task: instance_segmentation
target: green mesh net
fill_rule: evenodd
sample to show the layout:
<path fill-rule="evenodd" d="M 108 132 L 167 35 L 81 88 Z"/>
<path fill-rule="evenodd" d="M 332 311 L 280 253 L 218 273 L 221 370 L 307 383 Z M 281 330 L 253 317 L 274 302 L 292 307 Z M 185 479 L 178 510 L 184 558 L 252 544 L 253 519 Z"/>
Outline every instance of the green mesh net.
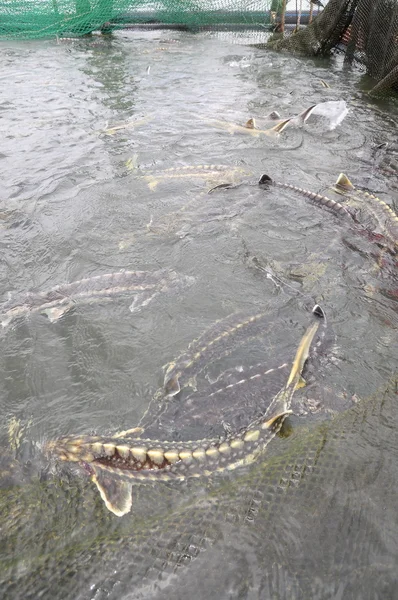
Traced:
<path fill-rule="evenodd" d="M 149 25 L 159 23 L 167 25 L 184 26 L 188 28 L 197 28 L 221 25 L 225 26 L 238 24 L 262 27 L 269 23 L 271 0 L 157 0 L 153 2 L 133 0 L 3 0 L 0 4 L 0 37 L 29 39 L 27 38 L 81 36 L 97 30 L 107 32 L 115 28 L 134 23 L 145 23 Z"/>

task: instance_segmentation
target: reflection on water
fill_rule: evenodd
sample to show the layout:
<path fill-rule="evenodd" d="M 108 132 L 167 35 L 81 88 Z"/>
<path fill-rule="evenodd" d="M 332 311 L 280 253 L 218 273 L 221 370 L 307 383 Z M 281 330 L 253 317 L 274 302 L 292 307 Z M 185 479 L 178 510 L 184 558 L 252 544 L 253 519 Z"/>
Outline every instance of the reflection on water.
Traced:
<path fill-rule="evenodd" d="M 395 518 L 397 438 L 396 388 L 393 380 L 385 396 L 381 393 L 395 372 L 398 353 L 397 332 L 396 263 L 385 260 L 369 238 L 360 236 L 348 224 L 283 188 L 260 189 L 256 183 L 262 174 L 325 194 L 342 170 L 359 186 L 367 186 L 392 205 L 397 202 L 394 161 L 396 105 L 369 105 L 357 87 L 357 75 L 342 71 L 339 63 L 299 59 L 230 43 L 226 36 L 159 32 L 126 33 L 61 44 L 51 41 L 0 44 L 0 131 L 2 136 L 0 198 L 1 286 L 5 301 L 29 290 L 41 290 L 108 272 L 171 269 L 196 281 L 176 294 L 164 295 L 132 314 L 118 297 L 103 306 L 79 305 L 52 324 L 36 313 L 1 333 L 1 446 L 7 447 L 7 424 L 13 417 L 29 427 L 23 434 L 17 462 L 3 452 L 0 506 L 2 537 L 0 580 L 7 597 L 84 598 L 228 597 L 233 598 L 393 598 L 396 584 L 397 535 Z M 136 425 L 164 377 L 161 366 L 169 363 L 212 323 L 238 310 L 253 314 L 266 310 L 278 316 L 265 345 L 253 343 L 236 350 L 234 358 L 246 368 L 267 357 L 289 362 L 308 321 L 307 308 L 314 301 L 320 302 L 327 312 L 330 339 L 309 378 L 308 398 L 329 404 L 331 396 L 348 398 L 348 413 L 326 424 L 312 418 L 310 410 L 290 419 L 291 436 L 278 438 L 261 463 L 213 483 L 203 480 L 176 488 L 134 487 L 133 512 L 120 520 L 107 513 L 91 484 L 83 475 L 52 465 L 39 451 L 44 441 L 72 433 L 112 433 Z M 297 114 L 311 104 L 342 99 L 348 103 L 349 116 L 331 132 L 321 118 L 274 138 L 234 135 L 210 125 L 213 120 L 240 124 L 252 117 L 260 120 L 276 109 L 283 116 Z M 206 193 L 214 184 L 201 177 L 160 178 L 156 172 L 192 165 L 227 165 L 238 177 L 214 182 L 240 184 Z M 245 424 L 245 415 L 236 415 L 230 406 L 231 421 Z M 184 407 L 173 404 L 177 428 Z M 226 358 L 221 369 L 234 367 Z"/>

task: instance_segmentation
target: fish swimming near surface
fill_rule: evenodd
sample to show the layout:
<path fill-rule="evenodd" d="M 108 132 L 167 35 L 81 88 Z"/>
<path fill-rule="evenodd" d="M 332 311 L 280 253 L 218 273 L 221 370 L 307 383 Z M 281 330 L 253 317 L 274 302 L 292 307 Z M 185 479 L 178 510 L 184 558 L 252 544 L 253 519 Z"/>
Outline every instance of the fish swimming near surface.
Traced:
<path fill-rule="evenodd" d="M 134 129 L 141 126 L 145 125 L 153 119 L 149 115 L 140 119 L 138 119 L 125 122 L 110 128 L 107 128 L 99 132 L 105 135 L 114 135 L 119 132 Z"/>
<path fill-rule="evenodd" d="M 214 200 L 210 195 L 220 189 L 231 189 L 239 186 L 239 184 L 228 183 L 224 183 L 206 191 L 202 191 L 178 208 L 170 212 L 156 216 L 151 213 L 149 222 L 146 224 L 146 228 L 127 235 L 118 242 L 119 250 L 124 250 L 136 243 L 137 239 L 152 235 L 159 236 L 174 237 L 182 239 L 204 223 L 233 217 L 235 213 L 225 215 L 223 207 L 219 205 L 209 207 L 207 200 Z"/>
<path fill-rule="evenodd" d="M 230 135 L 241 134 L 245 134 L 253 137 L 270 136 L 277 136 L 288 126 L 289 119 L 282 121 L 276 125 L 268 129 L 260 129 L 256 127 L 256 123 L 254 118 L 250 118 L 244 125 L 236 124 L 221 120 L 216 120 L 206 121 L 207 123 L 216 128 L 226 130 Z"/>
<path fill-rule="evenodd" d="M 241 312 L 234 313 L 214 323 L 189 345 L 187 350 L 177 358 L 166 366 L 163 387 L 154 395 L 158 398 L 175 396 L 185 387 L 196 388 L 196 378 L 212 361 L 230 355 L 238 345 L 243 344 L 253 337 L 266 334 L 272 326 L 274 315 L 268 311 L 253 315 L 249 315 Z"/>
<path fill-rule="evenodd" d="M 398 215 L 387 203 L 373 194 L 355 187 L 344 173 L 341 173 L 338 178 L 333 189 L 340 194 L 342 194 L 354 202 L 355 206 L 363 210 L 374 218 L 380 227 L 382 234 L 392 246 L 395 253 L 398 253 Z"/>
<path fill-rule="evenodd" d="M 181 442 L 168 442 L 141 438 L 139 433 L 130 437 L 70 436 L 47 443 L 46 449 L 62 461 L 80 463 L 90 474 L 92 480 L 96 485 L 107 508 L 117 516 L 123 516 L 132 509 L 132 484 L 136 482 L 168 482 L 200 477 L 231 470 L 252 463 L 280 430 L 286 416 L 292 412 L 290 408 L 292 397 L 300 382 L 303 369 L 309 354 L 311 345 L 319 326 L 318 320 L 308 328 L 299 344 L 287 382 L 270 401 L 268 407 L 262 416 L 254 420 L 248 427 L 220 438 Z"/>
<path fill-rule="evenodd" d="M 258 184 L 265 187 L 271 185 L 272 185 L 297 192 L 302 196 L 309 199 L 319 206 L 325 208 L 329 209 L 336 214 L 350 217 L 351 219 L 355 219 L 355 214 L 347 207 L 340 203 L 326 196 L 318 194 L 294 185 L 276 181 L 266 174 L 261 176 Z"/>
<path fill-rule="evenodd" d="M 181 275 L 171 270 L 161 270 L 157 271 L 123 271 L 91 277 L 70 283 L 56 286 L 47 291 L 39 292 L 29 292 L 9 300 L 1 308 L 0 317 L 3 328 L 7 326 L 15 319 L 21 317 L 26 317 L 34 313 L 45 314 L 51 322 L 57 321 L 76 305 L 107 301 L 117 296 L 133 296 L 134 300 L 130 307 L 131 312 L 145 306 L 158 294 L 179 285 L 185 285 L 193 282 L 193 278 Z"/>
<path fill-rule="evenodd" d="M 278 120 L 278 123 L 270 128 L 264 129 L 257 128 L 255 119 L 251 118 L 243 125 L 236 124 L 221 120 L 211 120 L 206 122 L 217 128 L 223 129 L 232 135 L 237 134 L 246 134 L 255 137 L 267 136 L 270 137 L 276 137 L 284 131 L 289 126 L 294 126 L 299 127 L 303 125 L 309 117 L 316 105 L 312 105 L 297 115 L 282 120 L 278 112 L 273 112 L 264 119 L 272 121 Z"/>
<path fill-rule="evenodd" d="M 187 351 L 166 366 L 163 387 L 155 396 L 162 397 L 171 397 L 176 395 L 185 387 L 196 388 L 196 376 L 204 370 L 206 366 L 217 360 L 230 354 L 240 345 L 254 338 L 266 335 L 274 324 L 276 314 L 269 311 L 252 315 L 248 315 L 242 312 L 234 313 L 216 322 L 195 340 L 189 344 Z"/>
<path fill-rule="evenodd" d="M 234 183 L 238 181 L 243 177 L 251 174 L 251 171 L 241 167 L 226 165 L 199 165 L 193 166 L 189 165 L 187 166 L 176 167 L 152 172 L 137 176 L 146 181 L 150 190 L 155 190 L 159 183 L 172 180 L 197 179 L 204 180 L 209 183 L 214 184 L 221 182 Z"/>
<path fill-rule="evenodd" d="M 348 113 L 347 103 L 343 100 L 339 101 L 327 101 L 311 105 L 300 113 L 292 116 L 285 119 L 281 119 L 279 113 L 272 113 L 265 119 L 272 120 L 279 119 L 278 123 L 270 128 L 264 129 L 257 128 L 256 123 L 254 118 L 250 118 L 244 125 L 239 125 L 220 120 L 208 121 L 214 126 L 226 130 L 231 134 L 240 133 L 250 135 L 254 137 L 267 136 L 278 136 L 288 127 L 302 127 L 313 114 L 325 118 L 329 123 L 329 130 L 335 129 L 344 119 Z"/>
<path fill-rule="evenodd" d="M 287 379 L 291 365 L 287 362 L 285 354 L 278 359 L 278 355 L 260 363 L 248 365 L 239 363 L 212 377 L 207 374 L 201 380 L 197 390 L 191 389 L 176 401 L 168 400 L 160 402 L 154 397 L 138 423 L 145 431 L 145 437 L 170 440 L 188 440 L 219 436 L 224 436 L 228 432 L 240 430 L 267 409 L 270 397 L 274 397 L 283 386 Z"/>

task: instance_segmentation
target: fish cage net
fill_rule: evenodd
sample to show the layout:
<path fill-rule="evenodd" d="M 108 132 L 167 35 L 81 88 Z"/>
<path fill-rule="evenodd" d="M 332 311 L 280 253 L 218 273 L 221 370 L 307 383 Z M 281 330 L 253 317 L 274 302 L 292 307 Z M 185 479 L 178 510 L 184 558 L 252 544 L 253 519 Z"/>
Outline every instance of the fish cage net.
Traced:
<path fill-rule="evenodd" d="M 183 28 L 194 30 L 248 28 L 261 30 L 270 37 L 262 45 L 266 48 L 304 54 L 308 56 L 327 56 L 337 49 L 344 49 L 346 63 L 359 62 L 366 66 L 367 74 L 376 81 L 371 93 L 377 94 L 398 90 L 398 0 L 295 0 L 296 10 L 286 12 L 286 6 L 292 5 L 285 0 L 156 0 L 152 2 L 145 0 L 1 0 L 0 5 L 0 38 L 78 37 L 97 31 L 108 33 L 115 29 L 133 26 Z"/>
<path fill-rule="evenodd" d="M 67 37 L 83 36 L 97 30 L 105 32 L 133 24 L 159 25 L 192 29 L 198 29 L 202 27 L 233 26 L 239 25 L 260 28 L 269 23 L 272 0 L 157 0 L 153 1 L 131 0 L 2 0 L 0 4 L 0 37 L 14 38 Z"/>
<path fill-rule="evenodd" d="M 346 64 L 356 61 L 366 66 L 367 74 L 376 81 L 371 91 L 373 95 L 392 91 L 398 91 L 398 0 L 330 0 L 323 10 L 305 29 L 301 29 L 288 36 L 278 39 L 268 40 L 267 47 L 271 49 L 288 51 L 313 56 L 326 56 L 332 53 L 336 48 L 344 50 Z"/>

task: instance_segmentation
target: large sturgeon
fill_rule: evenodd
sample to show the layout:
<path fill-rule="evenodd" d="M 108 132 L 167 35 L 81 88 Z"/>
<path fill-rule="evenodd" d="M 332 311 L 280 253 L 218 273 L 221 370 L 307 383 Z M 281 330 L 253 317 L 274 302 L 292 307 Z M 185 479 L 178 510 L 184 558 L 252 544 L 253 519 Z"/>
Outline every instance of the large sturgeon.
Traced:
<path fill-rule="evenodd" d="M 29 292 L 8 301 L 1 306 L 1 322 L 3 327 L 7 326 L 15 319 L 19 317 L 25 317 L 33 313 L 40 313 L 46 315 L 51 322 L 55 322 L 77 304 L 90 304 L 94 302 L 103 302 L 117 296 L 127 296 L 134 297 L 134 302 L 129 306 L 132 312 L 143 306 L 147 305 L 156 295 L 177 286 L 193 283 L 193 278 L 181 275 L 172 270 L 164 270 L 154 271 L 123 271 L 86 278 L 67 284 L 62 284 L 42 292 Z"/>
<path fill-rule="evenodd" d="M 348 216 L 352 219 L 355 218 L 354 214 L 344 205 L 324 195 L 318 194 L 294 185 L 276 181 L 266 174 L 263 174 L 258 183 L 262 186 L 268 186 L 272 185 L 297 192 L 304 197 L 309 199 L 319 206 L 330 210 L 339 215 Z"/>
<path fill-rule="evenodd" d="M 47 450 L 63 461 L 81 463 L 89 471 L 92 480 L 96 485 L 107 508 L 117 516 L 122 516 L 130 511 L 132 504 L 132 483 L 154 481 L 164 482 L 207 476 L 229 470 L 252 463 L 280 430 L 287 414 L 291 413 L 290 404 L 295 390 L 300 384 L 302 372 L 319 325 L 318 319 L 306 331 L 299 344 L 287 382 L 271 401 L 264 414 L 242 430 L 219 438 L 181 442 L 162 441 L 139 438 L 140 432 L 125 437 L 77 436 L 70 436 L 47 443 Z M 323 317 L 323 312 L 317 306 L 313 314 Z"/>
<path fill-rule="evenodd" d="M 278 120 L 277 124 L 266 129 L 257 128 L 255 119 L 251 118 L 243 125 L 233 123 L 222 120 L 211 120 L 206 122 L 217 128 L 223 129 L 232 135 L 237 134 L 235 133 L 249 135 L 253 137 L 260 137 L 264 136 L 271 137 L 277 137 L 289 126 L 294 126 L 299 127 L 305 124 L 306 121 L 312 113 L 316 105 L 312 105 L 299 114 L 281 120 L 279 113 L 275 112 L 270 113 L 265 119 L 272 121 Z"/>
<path fill-rule="evenodd" d="M 163 396 L 170 397 L 177 395 L 184 387 L 196 388 L 196 377 L 211 361 L 228 355 L 240 344 L 244 343 L 252 337 L 258 336 L 260 331 L 262 335 L 267 333 L 272 325 L 272 315 L 268 310 L 254 315 L 240 312 L 234 313 L 214 323 L 197 338 L 190 343 L 186 351 L 173 361 L 166 365 L 163 387 L 157 394 L 159 398 Z M 225 343 L 229 340 L 233 341 L 233 345 Z"/>
<path fill-rule="evenodd" d="M 172 180 L 182 180 L 186 179 L 190 180 L 195 179 L 204 180 L 212 184 L 216 184 L 220 182 L 234 183 L 241 180 L 243 176 L 251 175 L 251 171 L 238 166 L 220 165 L 211 164 L 209 165 L 198 165 L 194 166 L 190 165 L 170 168 L 162 170 L 145 173 L 137 176 L 147 182 L 149 189 L 155 190 L 159 183 Z"/>
<path fill-rule="evenodd" d="M 397 377 L 374 394 L 328 422 L 300 421 L 289 437 L 276 439 L 251 467 L 233 472 L 233 476 L 213 478 L 208 484 L 201 479 L 192 479 L 185 485 L 137 485 L 133 511 L 123 519 L 115 519 L 112 514 L 104 510 L 95 486 L 82 477 L 71 477 L 69 472 L 0 487 L 0 526 L 2 538 L 0 549 L 0 589 L 4 598 L 58 600 L 122 599 L 181 600 L 187 597 L 216 598 L 221 589 L 231 591 L 231 597 L 276 598 L 295 600 L 338 597 L 343 588 L 346 600 L 393 598 L 397 583 L 396 554 L 398 533 L 396 460 L 398 444 Z"/>
<path fill-rule="evenodd" d="M 354 186 L 345 174 L 341 172 L 335 184 L 334 190 L 347 197 L 354 202 L 356 206 L 368 213 L 376 220 L 381 229 L 383 235 L 392 245 L 395 253 L 398 253 L 398 215 L 387 203 L 375 195 Z"/>

